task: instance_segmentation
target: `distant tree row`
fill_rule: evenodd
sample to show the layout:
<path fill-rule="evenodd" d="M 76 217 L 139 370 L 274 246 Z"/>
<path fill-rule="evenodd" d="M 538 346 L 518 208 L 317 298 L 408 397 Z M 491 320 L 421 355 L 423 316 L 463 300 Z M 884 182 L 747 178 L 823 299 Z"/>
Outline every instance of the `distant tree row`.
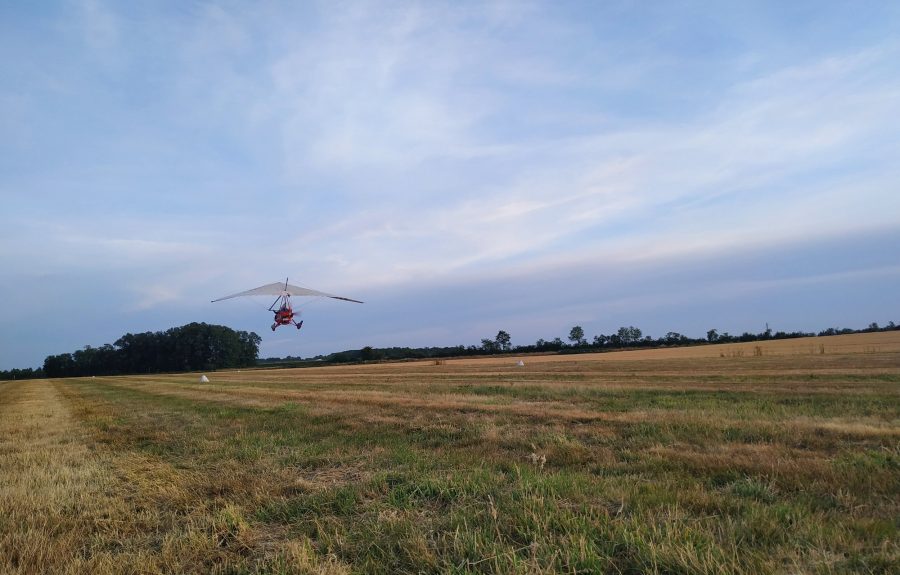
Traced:
<path fill-rule="evenodd" d="M 49 356 L 45 359 L 42 372 L 44 377 L 71 377 L 97 375 L 139 374 L 207 370 L 225 368 L 248 367 L 256 364 L 261 338 L 254 332 L 236 331 L 224 326 L 201 323 L 192 323 L 163 332 L 127 333 L 114 343 L 95 348 L 88 346 L 75 352 Z"/>
<path fill-rule="evenodd" d="M 732 335 L 727 332 L 719 333 L 717 329 L 710 329 L 704 338 L 692 338 L 671 330 L 659 338 L 644 335 L 641 329 L 633 326 L 621 327 L 615 333 L 607 335 L 601 334 L 594 337 L 589 343 L 581 326 L 574 326 L 570 331 L 567 343 L 558 337 L 550 341 L 540 339 L 533 345 L 516 346 L 513 350 L 517 352 L 540 351 L 572 351 L 587 350 L 696 345 L 708 343 L 733 343 L 784 339 L 897 330 L 898 326 L 892 321 L 882 328 L 876 322 L 863 329 L 830 328 L 817 333 L 796 331 L 796 332 L 773 331 L 768 328 L 760 333 L 745 332 L 740 335 Z M 487 340 L 483 340 L 482 351 L 486 353 L 495 353 L 500 351 L 496 345 L 486 345 Z"/>
<path fill-rule="evenodd" d="M 124 335 L 114 343 L 95 348 L 88 346 L 75 352 L 46 357 L 43 368 L 0 371 L 0 380 L 95 375 L 135 374 L 206 370 L 267 365 L 314 365 L 319 362 L 340 363 L 368 361 L 459 357 L 489 354 L 541 352 L 573 353 L 619 349 L 743 342 L 898 330 L 900 326 L 891 321 L 885 327 L 873 322 L 865 329 L 829 328 L 818 333 L 773 331 L 767 328 L 763 333 L 734 335 L 711 328 L 704 338 L 691 338 L 677 332 L 669 332 L 658 338 L 647 336 L 635 326 L 620 327 L 615 333 L 597 335 L 588 341 L 582 326 L 572 326 L 566 342 L 559 337 L 550 340 L 538 339 L 534 344 L 513 346 L 509 332 L 501 329 L 493 339 L 481 339 L 481 345 L 412 348 L 408 347 L 374 348 L 370 346 L 305 359 L 298 357 L 257 359 L 260 337 L 253 332 L 235 331 L 223 326 L 193 323 L 166 331 Z"/>
<path fill-rule="evenodd" d="M 45 377 L 43 370 L 40 368 L 37 369 L 27 368 L 25 369 L 15 369 L 3 371 L 0 371 L 0 380 L 10 380 L 33 379 Z"/>
<path fill-rule="evenodd" d="M 830 328 L 817 333 L 809 332 L 790 332 L 766 330 L 760 333 L 746 332 L 740 335 L 733 335 L 713 329 L 708 330 L 705 338 L 692 338 L 677 332 L 671 331 L 658 338 L 645 335 L 642 330 L 634 326 L 622 326 L 614 333 L 596 335 L 589 341 L 582 326 L 572 326 L 566 341 L 559 337 L 550 340 L 538 339 L 534 344 L 513 346 L 509 332 L 501 329 L 493 339 L 483 338 L 480 345 L 414 348 L 408 347 L 376 348 L 368 346 L 358 350 L 347 350 L 304 360 L 298 357 L 278 358 L 272 357 L 261 360 L 260 364 L 314 365 L 314 362 L 345 363 L 349 362 L 456 357 L 490 354 L 542 352 L 575 353 L 630 348 L 664 347 L 718 343 L 732 343 L 758 341 L 881 331 L 890 331 L 899 329 L 893 321 L 881 328 L 876 322 L 863 329 Z"/>

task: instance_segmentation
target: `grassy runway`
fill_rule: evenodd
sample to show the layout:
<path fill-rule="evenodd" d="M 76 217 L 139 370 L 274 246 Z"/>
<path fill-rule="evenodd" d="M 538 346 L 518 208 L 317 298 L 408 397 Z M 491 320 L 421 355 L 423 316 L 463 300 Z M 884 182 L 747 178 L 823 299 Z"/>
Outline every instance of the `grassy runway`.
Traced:
<path fill-rule="evenodd" d="M 525 368 L 508 357 L 473 360 L 211 373 L 209 385 L 190 375 L 0 382 L 0 573 L 900 573 L 900 332 L 802 340 L 577 356 L 525 357 Z"/>

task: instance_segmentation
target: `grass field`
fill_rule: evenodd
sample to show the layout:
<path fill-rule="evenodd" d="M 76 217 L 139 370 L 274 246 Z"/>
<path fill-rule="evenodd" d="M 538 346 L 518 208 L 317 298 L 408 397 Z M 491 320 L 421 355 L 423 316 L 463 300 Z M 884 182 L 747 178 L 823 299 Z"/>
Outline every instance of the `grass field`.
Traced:
<path fill-rule="evenodd" d="M 900 573 L 900 332 L 774 342 L 572 356 L 526 356 L 523 368 L 511 357 L 411 363 L 212 373 L 210 384 L 199 384 L 199 374 L 0 382 L 0 573 Z"/>

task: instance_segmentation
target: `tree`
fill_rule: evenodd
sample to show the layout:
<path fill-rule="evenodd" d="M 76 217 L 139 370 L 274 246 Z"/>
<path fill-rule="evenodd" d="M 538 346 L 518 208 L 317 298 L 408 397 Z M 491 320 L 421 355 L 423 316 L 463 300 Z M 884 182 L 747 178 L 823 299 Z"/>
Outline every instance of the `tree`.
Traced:
<path fill-rule="evenodd" d="M 497 349 L 497 345 L 494 340 L 485 338 L 481 340 L 481 349 L 488 353 L 494 353 Z"/>
<path fill-rule="evenodd" d="M 97 348 L 87 346 L 73 353 L 46 357 L 44 364 L 44 373 L 50 377 L 152 373 L 169 371 L 204 370 L 251 366 L 256 363 L 261 338 L 254 332 L 236 331 L 224 326 L 201 323 L 193 323 L 161 332 L 149 332 L 138 334 L 126 334 L 117 340 L 114 345 L 107 344 Z"/>
<path fill-rule="evenodd" d="M 574 345 L 582 346 L 587 343 L 585 339 L 583 327 L 579 326 L 574 326 L 570 331 L 568 338 Z"/>
<path fill-rule="evenodd" d="M 506 331 L 500 330 L 497 335 L 495 339 L 495 344 L 497 349 L 503 351 L 509 351 L 511 348 L 511 339 L 510 335 Z"/>
<path fill-rule="evenodd" d="M 628 327 L 620 327 L 617 333 L 619 339 L 623 345 L 629 345 L 637 343 L 642 339 L 642 331 L 634 326 L 630 326 Z"/>
<path fill-rule="evenodd" d="M 719 340 L 719 335 L 716 329 L 712 329 L 707 332 L 707 338 L 708 342 L 713 343 L 714 343 Z"/>
<path fill-rule="evenodd" d="M 637 342 L 641 340 L 642 336 L 642 332 L 640 329 L 633 326 L 629 326 L 632 342 Z"/>
<path fill-rule="evenodd" d="M 53 356 L 46 357 L 43 366 L 43 370 L 47 377 L 66 377 L 75 375 L 75 364 L 71 354 L 66 353 Z"/>
<path fill-rule="evenodd" d="M 666 344 L 671 345 L 682 343 L 687 339 L 685 336 L 677 332 L 670 331 L 665 335 L 664 340 Z"/>

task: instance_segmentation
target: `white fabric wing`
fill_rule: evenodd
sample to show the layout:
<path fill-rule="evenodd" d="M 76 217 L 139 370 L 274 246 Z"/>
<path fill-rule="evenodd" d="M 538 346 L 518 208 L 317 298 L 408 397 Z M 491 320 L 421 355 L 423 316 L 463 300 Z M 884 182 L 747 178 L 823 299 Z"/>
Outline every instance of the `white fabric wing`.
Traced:
<path fill-rule="evenodd" d="M 294 296 L 316 296 L 325 297 L 358 303 L 364 303 L 360 301 L 340 296 L 329 294 L 314 290 L 280 282 L 276 282 L 227 296 L 211 301 L 215 302 L 242 296 L 266 295 L 275 296 L 285 295 Z"/>

